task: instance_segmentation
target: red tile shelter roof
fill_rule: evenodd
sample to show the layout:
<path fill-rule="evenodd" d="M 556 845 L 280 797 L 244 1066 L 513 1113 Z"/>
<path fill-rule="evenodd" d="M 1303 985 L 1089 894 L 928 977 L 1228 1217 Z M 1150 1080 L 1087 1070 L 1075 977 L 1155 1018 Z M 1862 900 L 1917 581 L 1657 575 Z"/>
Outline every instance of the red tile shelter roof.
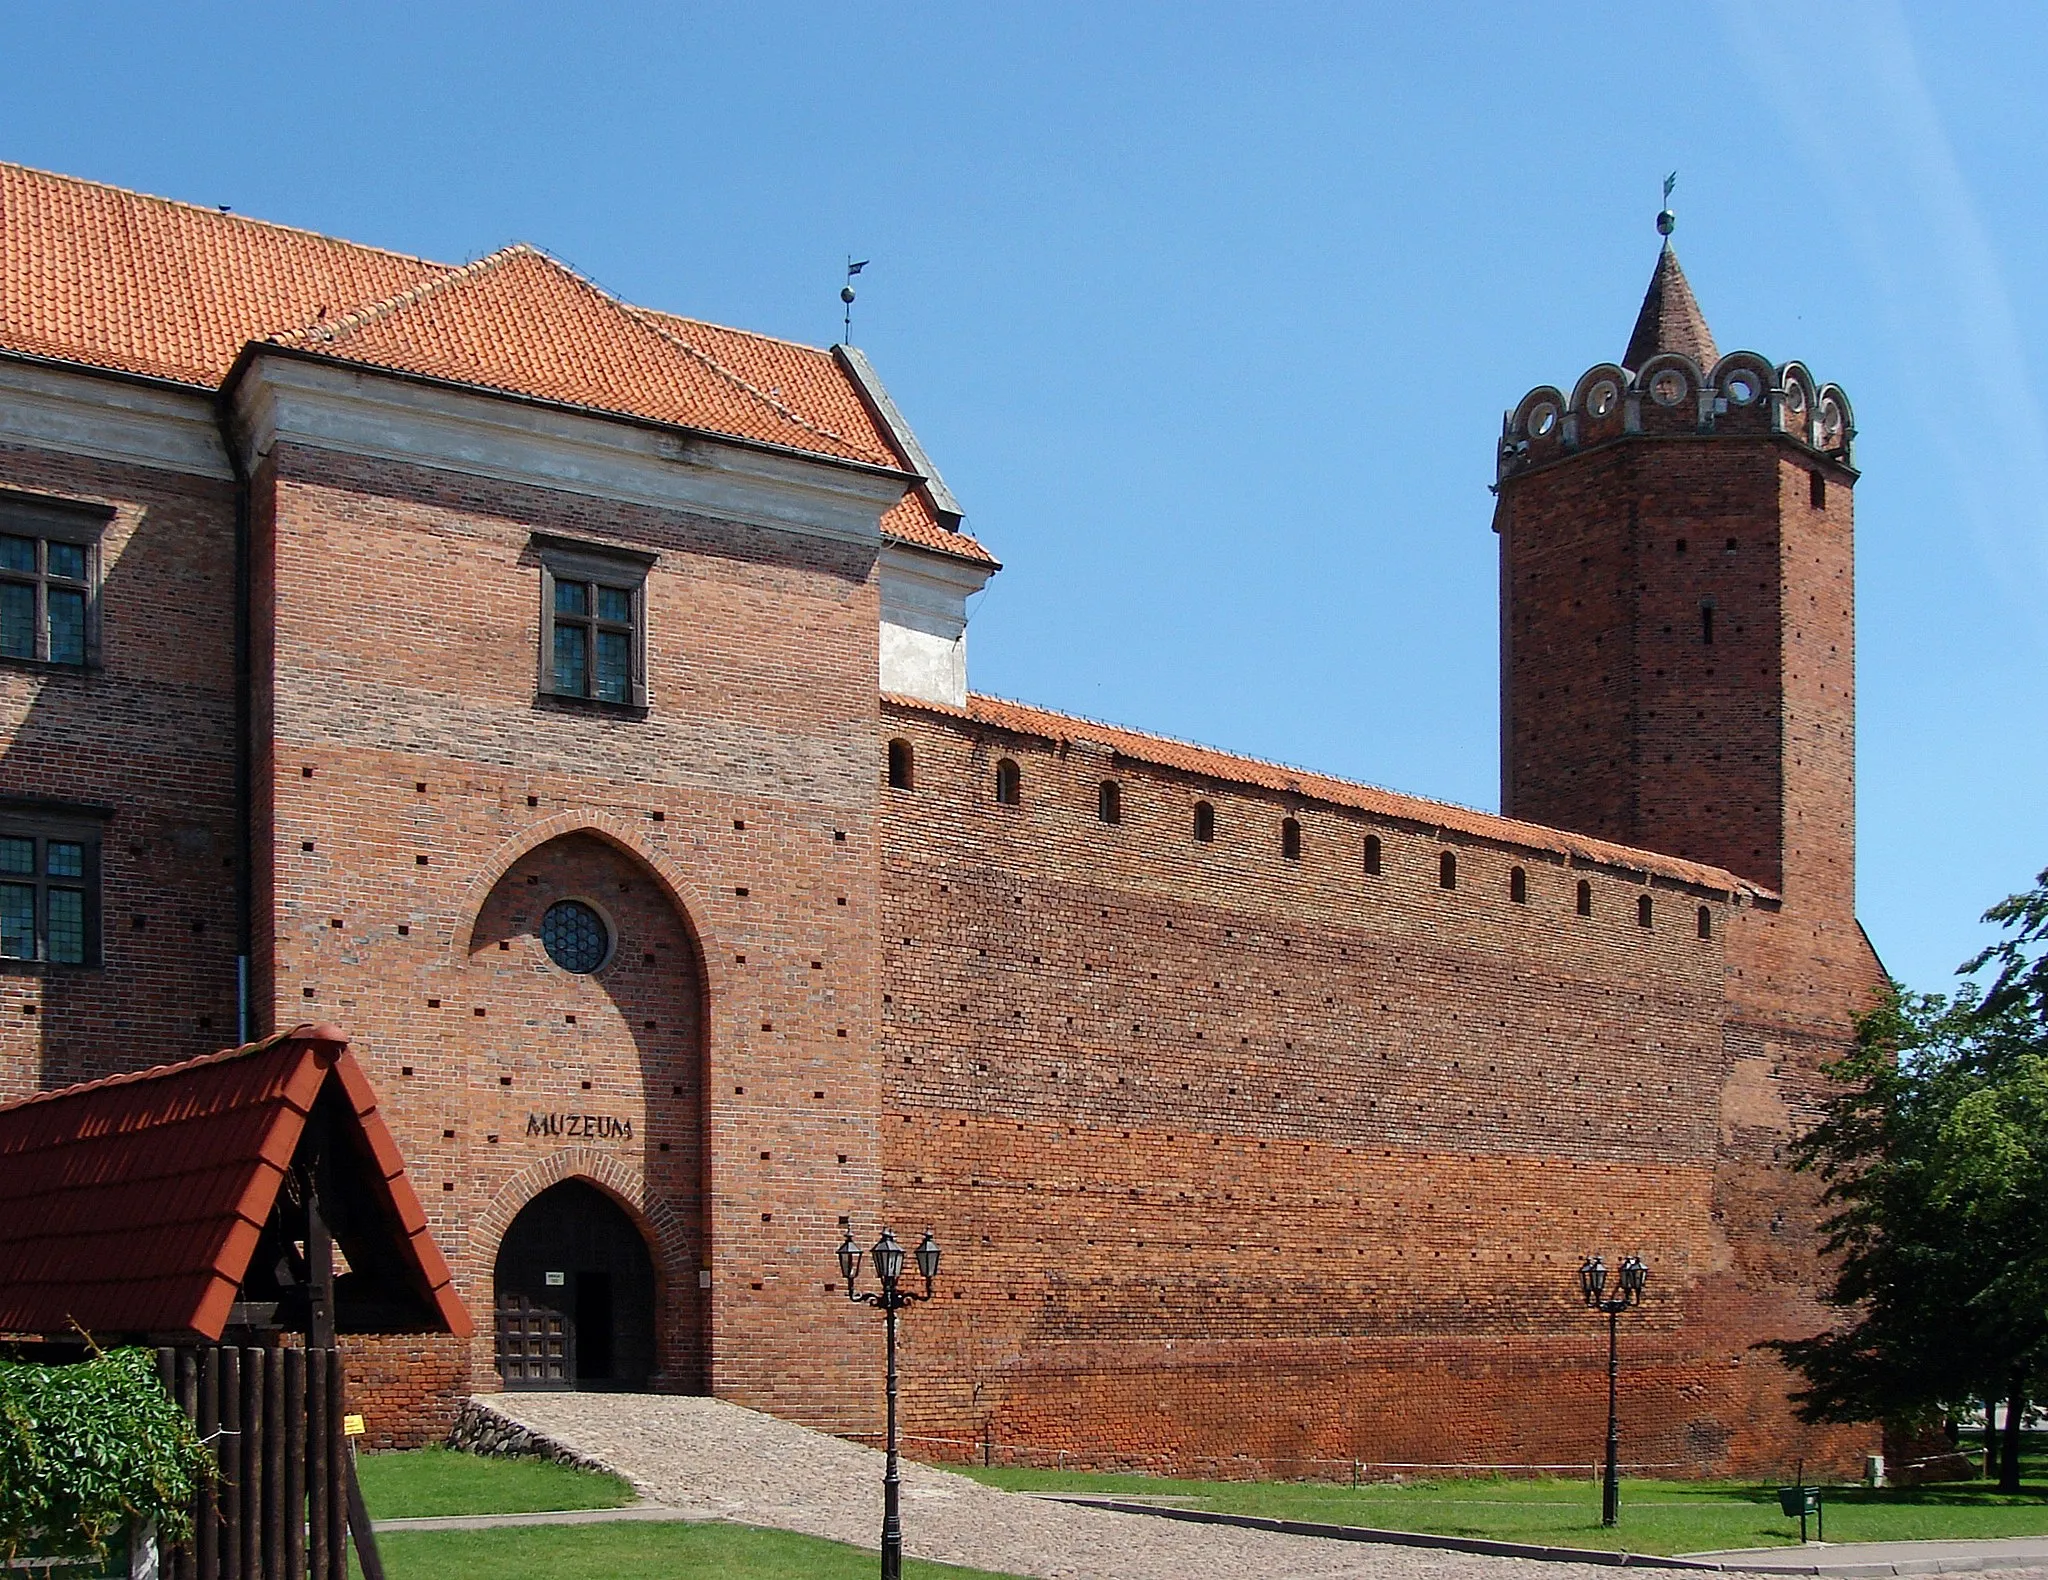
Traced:
<path fill-rule="evenodd" d="M 259 1043 L 34 1096 L 0 1107 L 0 1333 L 64 1335 L 79 1327 L 90 1333 L 220 1338 L 317 1097 L 335 1085 L 358 1131 L 356 1152 L 372 1161 L 372 1190 L 402 1258 L 448 1332 L 465 1337 L 472 1329 L 367 1081 L 337 1028 L 323 1025 L 299 1027 Z"/>
<path fill-rule="evenodd" d="M 1404 795 L 1360 783 L 980 694 L 970 694 L 964 710 L 905 696 L 884 696 L 886 706 L 941 715 L 1055 743 L 1092 742 L 1130 761 L 1347 808 L 1505 844 L 1676 881 L 1732 895 L 1775 898 L 1772 892 L 1719 868 L 1528 823 L 1448 803 Z"/>
<path fill-rule="evenodd" d="M 908 471 L 906 460 L 829 351 L 630 306 L 528 245 L 516 245 L 458 267 L 0 162 L 0 350 L 158 378 L 201 388 L 219 388 L 250 343 L 278 343 L 333 359 L 765 443 L 845 461 Z M 972 537 L 943 529 L 927 502 L 891 512 L 885 532 L 977 562 L 989 557 Z"/>

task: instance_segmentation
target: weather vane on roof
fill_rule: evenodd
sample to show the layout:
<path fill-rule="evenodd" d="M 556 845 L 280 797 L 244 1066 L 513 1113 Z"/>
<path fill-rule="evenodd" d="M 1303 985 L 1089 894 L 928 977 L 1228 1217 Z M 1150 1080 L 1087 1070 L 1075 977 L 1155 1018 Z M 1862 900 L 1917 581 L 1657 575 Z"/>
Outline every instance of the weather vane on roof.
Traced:
<path fill-rule="evenodd" d="M 855 261 L 848 254 L 845 282 L 840 293 L 840 299 L 844 305 L 843 342 L 850 344 L 850 324 L 851 308 L 857 296 L 852 283 L 853 278 L 866 268 L 870 260 Z"/>
<path fill-rule="evenodd" d="M 1656 224 L 1660 235 L 1669 238 L 1675 226 L 1675 215 L 1670 206 L 1671 199 L 1677 178 L 1677 172 L 1673 170 L 1663 181 L 1663 206 L 1657 216 Z"/>

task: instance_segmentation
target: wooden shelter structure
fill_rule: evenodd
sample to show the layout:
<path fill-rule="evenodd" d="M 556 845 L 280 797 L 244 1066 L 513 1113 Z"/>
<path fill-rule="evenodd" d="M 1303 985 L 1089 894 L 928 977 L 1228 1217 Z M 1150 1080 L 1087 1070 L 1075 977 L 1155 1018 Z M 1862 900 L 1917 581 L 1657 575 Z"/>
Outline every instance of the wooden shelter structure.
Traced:
<path fill-rule="evenodd" d="M 345 1580 L 347 1529 L 372 1580 L 381 1574 L 344 1437 L 344 1380 L 339 1333 L 471 1333 L 471 1325 L 369 1084 L 337 1027 L 307 1024 L 250 1045 L 0 1104 L 0 1334 L 29 1347 L 155 1344 L 164 1381 L 214 1449 L 221 1475 L 201 1494 L 191 1546 L 164 1556 L 166 1580 Z"/>

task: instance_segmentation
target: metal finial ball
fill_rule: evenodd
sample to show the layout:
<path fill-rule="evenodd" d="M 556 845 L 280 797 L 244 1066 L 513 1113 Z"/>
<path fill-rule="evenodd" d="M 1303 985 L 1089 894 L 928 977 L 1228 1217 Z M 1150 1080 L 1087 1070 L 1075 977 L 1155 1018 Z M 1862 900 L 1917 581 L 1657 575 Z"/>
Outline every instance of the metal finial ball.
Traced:
<path fill-rule="evenodd" d="M 852 304 L 856 298 L 856 294 L 851 285 L 843 286 L 840 297 L 843 303 Z"/>
<path fill-rule="evenodd" d="M 1675 215 L 1673 211 L 1667 208 L 1660 211 L 1656 218 L 1656 224 L 1659 235 L 1669 238 L 1675 227 Z"/>

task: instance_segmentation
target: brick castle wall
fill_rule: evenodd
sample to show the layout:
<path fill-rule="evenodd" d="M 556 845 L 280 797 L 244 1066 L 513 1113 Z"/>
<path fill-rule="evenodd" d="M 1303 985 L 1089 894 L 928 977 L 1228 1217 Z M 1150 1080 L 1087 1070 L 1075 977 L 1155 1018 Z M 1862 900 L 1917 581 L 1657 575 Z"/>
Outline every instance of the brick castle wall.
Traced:
<path fill-rule="evenodd" d="M 273 883 L 260 1001 L 275 1024 L 330 1018 L 349 1029 L 478 1326 L 470 1378 L 489 1387 L 492 1257 L 519 1207 L 557 1179 L 587 1177 L 621 1204 L 647 1234 L 662 1295 L 662 1387 L 714 1386 L 722 1396 L 822 1426 L 860 1430 L 874 1421 L 877 1334 L 823 1292 L 841 1213 L 871 1214 L 878 1189 L 873 795 L 877 609 L 872 548 L 795 539 L 720 522 L 287 448 L 263 472 L 274 651 L 264 677 L 273 743 L 265 780 Z M 651 706 L 642 717 L 536 699 L 540 576 L 529 544 L 539 530 L 658 554 L 647 585 Z M 568 896 L 610 913 L 618 940 L 613 962 L 587 978 L 545 967 L 536 935 L 540 912 Z M 632 1122 L 577 1139 L 529 1132 L 529 1115 L 589 1113 Z"/>
<path fill-rule="evenodd" d="M 1786 841 L 1784 908 L 1756 910 L 1659 880 L 1651 929 L 1636 926 L 1642 876 L 1128 763 L 1085 744 L 1009 736 L 894 703 L 878 728 L 873 551 L 289 447 L 267 457 L 252 494 L 257 615 L 257 1030 L 327 1018 L 350 1030 L 480 1330 L 477 1341 L 353 1340 L 352 1379 L 378 1442 L 433 1436 L 461 1388 L 489 1387 L 491 1259 L 521 1205 L 562 1178 L 593 1180 L 641 1225 L 659 1270 L 663 1387 L 698 1387 L 842 1432 L 878 1424 L 879 1325 L 834 1290 L 837 1226 L 936 1228 L 949 1251 L 940 1301 L 905 1319 L 908 1422 L 920 1437 L 1022 1443 L 1156 1468 L 1300 1461 L 1572 1463 L 1598 1451 L 1602 1334 L 1570 1289 L 1581 1254 L 1640 1250 L 1653 1263 L 1652 1303 L 1628 1327 L 1632 1459 L 1700 1469 L 1773 1469 L 1798 1454 L 1848 1470 L 1867 1433 L 1803 1433 L 1783 1408 L 1784 1375 L 1748 1345 L 1819 1326 L 1812 1196 L 1781 1164 L 1876 969 L 1844 898 L 1852 877 L 1846 487 L 1816 510 L 1798 467 L 1696 478 L 1716 522 L 1774 496 L 1786 597 L 1783 707 L 1773 746 L 1755 696 L 1709 687 L 1716 724 L 1810 813 Z M 107 504 L 104 669 L 86 677 L 2 670 L 9 793 L 108 803 L 104 971 L 0 977 L 0 1092 L 11 1094 L 220 1046 L 233 1030 L 232 498 L 225 482 L 9 451 L 7 485 Z M 658 553 L 649 584 L 652 710 L 601 716 L 536 700 L 539 530 Z M 613 964 L 588 979 L 542 968 L 533 928 L 547 902 L 572 895 L 601 905 L 621 941 Z M 1610 677 L 1555 722 L 1647 742 Z M 901 731 L 918 745 L 917 790 L 878 787 L 883 738 Z M 1673 550 L 1659 597 L 1695 607 L 1708 572 Z M 529 1117 L 588 1113 L 631 1123 L 571 1140 Z M 1724 629 L 1778 617 L 1716 581 Z M 994 803 L 994 759 L 1023 765 L 1023 805 Z M 1124 823 L 1095 818 L 1101 779 L 1123 784 Z M 1701 812 L 1674 854 L 1732 835 Z M 1213 845 L 1189 837 L 1196 796 L 1218 808 Z M 1285 815 L 1304 828 L 1298 861 L 1279 850 Z M 1364 833 L 1382 838 L 1383 872 L 1362 871 Z M 1527 869 L 1528 902 L 1508 900 L 1509 865 Z"/>
<path fill-rule="evenodd" d="M 884 1186 L 899 1232 L 933 1225 L 951 1250 L 940 1301 L 907 1317 L 910 1430 L 934 1439 L 1032 1445 L 1083 1461 L 1191 1468 L 1282 1462 L 1562 1464 L 1595 1458 L 1604 1428 L 1604 1332 L 1578 1302 L 1573 1273 L 1585 1253 L 1643 1253 L 1653 1268 L 1652 1300 L 1629 1320 L 1630 1458 L 1687 1471 L 1772 1469 L 1799 1456 L 1852 1469 L 1866 1434 L 1799 1429 L 1784 1402 L 1785 1374 L 1750 1345 L 1818 1325 L 1812 1194 L 1767 1157 L 1810 1103 L 1809 1061 L 1730 1038 L 1729 963 L 1755 914 L 1673 884 L 1652 885 L 1653 927 L 1637 925 L 1642 875 L 1562 866 L 1557 858 L 1128 763 L 1086 747 L 1008 735 L 935 712 L 885 702 L 886 723 L 916 747 L 916 789 L 884 792 Z M 1022 766 L 1023 804 L 995 803 L 995 761 Z M 1097 785 L 1121 783 L 1123 823 L 1096 818 Z M 1214 844 L 1190 837 L 1196 798 L 1218 809 Z M 1281 819 L 1303 825 L 1300 859 L 1281 855 Z M 1365 833 L 1382 839 L 1382 873 L 1362 871 Z M 1527 903 L 1508 898 L 1513 864 L 1528 870 Z M 1457 854 L 1457 889 L 1439 886 L 1443 850 Z M 1575 914 L 1579 877 L 1594 885 L 1593 916 Z"/>
<path fill-rule="evenodd" d="M 87 671 L 0 663 L 0 792 L 17 804 L 42 798 L 109 808 L 101 845 L 103 967 L 82 969 L 10 963 L 0 968 L 0 1100 L 212 1050 L 234 1040 L 237 843 L 234 806 L 232 605 L 234 517 L 230 486 L 150 468 L 0 446 L 0 488 L 105 509 L 112 515 L 101 539 L 102 633 L 100 666 Z"/>

